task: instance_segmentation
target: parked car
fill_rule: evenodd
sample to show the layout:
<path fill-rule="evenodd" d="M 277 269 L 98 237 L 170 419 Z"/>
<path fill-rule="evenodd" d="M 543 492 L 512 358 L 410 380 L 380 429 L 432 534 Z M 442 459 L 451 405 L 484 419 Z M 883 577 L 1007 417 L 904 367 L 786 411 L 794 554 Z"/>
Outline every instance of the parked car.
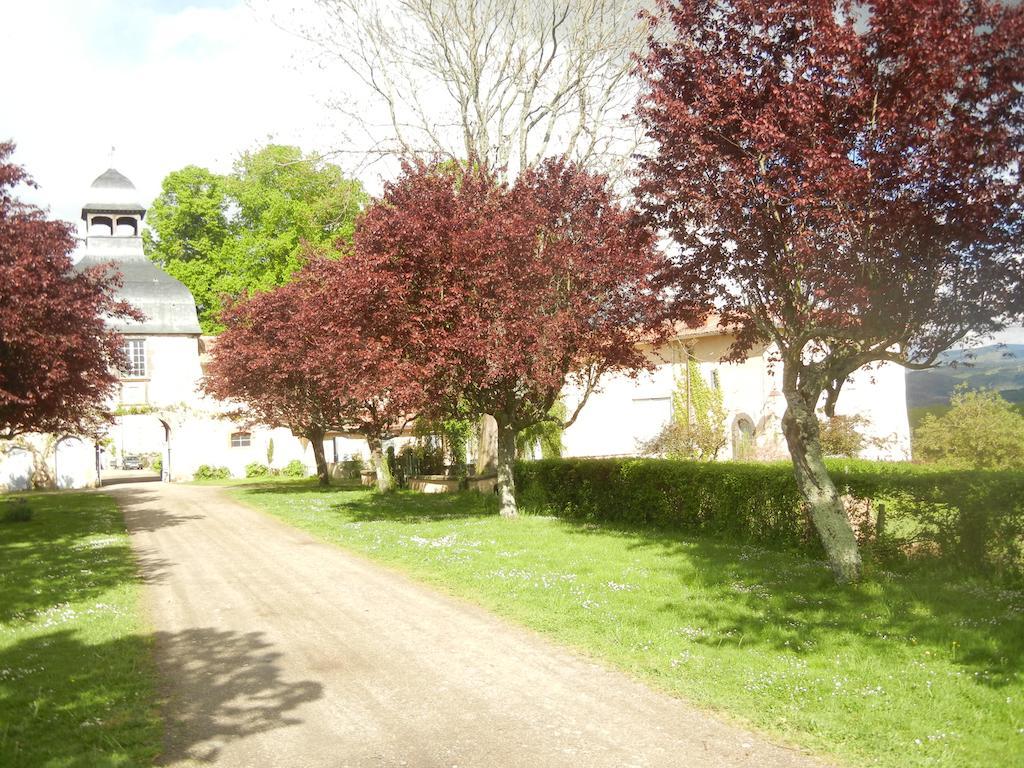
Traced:
<path fill-rule="evenodd" d="M 142 457 L 135 455 L 125 455 L 122 460 L 122 469 L 127 470 L 139 470 L 143 468 Z"/>

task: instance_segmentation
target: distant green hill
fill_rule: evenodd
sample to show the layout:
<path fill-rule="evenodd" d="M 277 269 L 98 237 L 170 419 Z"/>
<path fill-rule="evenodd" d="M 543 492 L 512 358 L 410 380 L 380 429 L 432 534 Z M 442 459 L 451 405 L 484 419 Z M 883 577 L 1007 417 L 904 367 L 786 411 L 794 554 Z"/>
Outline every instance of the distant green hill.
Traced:
<path fill-rule="evenodd" d="M 1011 344 L 1000 346 L 993 345 L 969 350 L 953 350 L 942 355 L 943 364 L 939 367 L 922 371 L 909 371 L 907 375 L 907 404 L 912 413 L 912 427 L 914 422 L 913 414 L 923 408 L 947 405 L 951 394 L 958 385 L 966 383 L 970 389 L 992 389 L 1001 393 L 1003 397 L 1012 402 L 1024 403 L 1024 344 Z"/>

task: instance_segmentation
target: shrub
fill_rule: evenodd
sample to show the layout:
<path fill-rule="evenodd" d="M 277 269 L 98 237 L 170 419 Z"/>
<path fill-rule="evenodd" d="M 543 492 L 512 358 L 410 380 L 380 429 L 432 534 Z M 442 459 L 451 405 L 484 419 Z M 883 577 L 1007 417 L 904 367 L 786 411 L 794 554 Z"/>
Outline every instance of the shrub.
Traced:
<path fill-rule="evenodd" d="M 941 416 L 925 415 L 914 436 L 915 457 L 953 467 L 999 469 L 1024 468 L 1024 417 L 996 391 L 971 391 L 961 388 L 951 398 L 951 409 Z"/>
<path fill-rule="evenodd" d="M 213 466 L 204 464 L 199 466 L 194 473 L 194 480 L 208 480 L 225 479 L 230 478 L 231 474 L 229 468 L 222 466 Z"/>
<path fill-rule="evenodd" d="M 364 461 L 357 455 L 353 455 L 339 462 L 338 462 L 334 470 L 338 478 L 348 480 L 358 480 L 364 467 Z"/>
<path fill-rule="evenodd" d="M 245 466 L 245 476 L 248 478 L 262 477 L 270 475 L 270 470 L 267 465 L 257 462 L 251 462 Z"/>
<path fill-rule="evenodd" d="M 0 520 L 5 523 L 28 522 L 32 519 L 33 513 L 27 499 L 21 498 L 11 499 L 6 501 Z"/>
<path fill-rule="evenodd" d="M 854 458 L 865 448 L 867 442 L 860 430 L 869 424 L 867 419 L 859 415 L 836 415 L 830 418 L 819 415 L 820 442 L 823 453 L 827 456 Z"/>
<path fill-rule="evenodd" d="M 709 463 L 651 459 L 567 460 L 523 462 L 517 466 L 517 488 L 523 509 L 570 518 L 666 528 L 784 547 L 798 547 L 817 554 L 821 549 L 806 516 L 789 464 Z M 869 526 L 876 529 L 879 507 L 884 504 L 886 525 L 881 540 L 872 545 L 878 551 L 903 559 L 939 558 L 962 570 L 1014 579 L 1024 579 L 1024 472 L 946 469 L 905 464 L 856 460 L 829 460 L 829 468 L 839 491 L 856 507 L 869 510 Z"/>
<path fill-rule="evenodd" d="M 728 439 L 725 423 L 727 413 L 724 407 L 723 393 L 717 383 L 707 384 L 698 363 L 694 358 L 688 356 L 684 375 L 677 376 L 672 399 L 672 418 L 657 435 L 641 445 L 640 450 L 646 454 L 678 459 L 714 460 L 727 443 Z"/>
<path fill-rule="evenodd" d="M 299 478 L 307 477 L 308 473 L 306 466 L 299 459 L 293 459 L 281 470 L 281 474 L 288 477 Z"/>
<path fill-rule="evenodd" d="M 151 461 L 151 467 L 154 472 L 162 476 L 162 456 L 158 455 Z"/>

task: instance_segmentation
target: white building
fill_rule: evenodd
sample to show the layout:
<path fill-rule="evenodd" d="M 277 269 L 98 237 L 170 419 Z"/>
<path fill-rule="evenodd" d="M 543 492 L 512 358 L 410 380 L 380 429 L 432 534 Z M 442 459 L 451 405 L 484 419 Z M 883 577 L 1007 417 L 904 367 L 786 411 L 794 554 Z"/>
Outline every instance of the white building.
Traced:
<path fill-rule="evenodd" d="M 115 417 L 114 424 L 98 442 L 73 436 L 33 435 L 21 441 L 23 447 L 0 451 L 0 488 L 23 489 L 39 483 L 65 488 L 87 487 L 99 483 L 105 474 L 123 465 L 126 457 L 161 458 L 163 480 L 190 480 L 200 465 L 227 467 L 233 476 L 244 477 L 246 464 L 259 463 L 279 468 L 298 458 L 311 473 L 315 468 L 312 447 L 285 429 L 247 428 L 225 417 L 230 405 L 204 396 L 199 387 L 211 338 L 202 338 L 194 300 L 188 288 L 159 268 L 144 255 L 141 234 L 145 212 L 129 179 L 111 168 L 94 181 L 82 213 L 86 228 L 85 255 L 76 268 L 109 264 L 123 275 L 119 294 L 145 314 L 144 321 L 117 321 L 113 326 L 124 335 L 129 365 L 109 406 Z M 786 452 L 780 425 L 785 403 L 780 391 L 778 365 L 771 363 L 771 349 L 756 349 L 743 363 L 721 363 L 732 338 L 714 323 L 702 328 L 685 330 L 662 349 L 647 351 L 655 369 L 636 378 L 620 375 L 607 377 L 563 436 L 564 456 L 632 456 L 672 418 L 672 393 L 686 372 L 687 354 L 696 359 L 705 380 L 720 385 L 728 414 L 729 442 L 719 458 L 785 458 Z M 844 387 L 836 412 L 863 417 L 862 431 L 870 440 L 864 458 L 908 460 L 910 447 L 903 367 L 887 363 L 871 370 L 859 370 Z M 327 461 L 367 457 L 366 440 L 340 434 L 325 441 Z M 580 394 L 569 387 L 565 394 L 571 411 Z M 410 438 L 396 440 L 396 449 Z"/>
<path fill-rule="evenodd" d="M 729 333 L 712 321 L 704 327 L 684 330 L 662 348 L 646 351 L 655 369 L 634 379 L 624 375 L 609 376 L 589 399 L 574 424 L 563 433 L 563 456 L 637 456 L 642 443 L 653 438 L 672 417 L 673 392 L 686 375 L 687 354 L 696 360 L 706 383 L 718 382 L 727 414 L 728 443 L 718 458 L 786 459 L 788 455 L 780 424 L 786 403 L 781 391 L 781 365 L 772 361 L 771 347 L 754 349 L 743 363 L 720 362 L 733 340 Z M 888 362 L 875 368 L 858 370 L 842 388 L 836 410 L 837 415 L 859 416 L 864 420 L 858 429 L 867 440 L 862 458 L 890 460 L 910 460 L 910 434 L 906 402 L 905 368 Z M 579 392 L 569 388 L 565 395 L 570 412 L 578 402 Z"/>
<path fill-rule="evenodd" d="M 200 391 L 203 355 L 208 340 L 202 338 L 194 299 L 186 286 L 160 269 L 144 255 L 141 233 L 146 209 L 137 201 L 134 185 L 119 172 L 111 168 L 94 181 L 82 213 L 86 231 L 85 252 L 76 269 L 108 264 L 123 276 L 118 294 L 146 315 L 142 321 L 112 321 L 113 327 L 124 335 L 129 367 L 121 373 L 119 386 L 109 407 L 115 416 L 113 425 L 100 440 L 34 435 L 22 441 L 24 447 L 0 454 L 0 486 L 18 490 L 41 482 L 65 488 L 86 487 L 98 484 L 105 474 L 124 465 L 126 457 L 139 458 L 150 465 L 159 456 L 164 480 L 190 480 L 199 465 L 226 466 L 234 476 L 244 477 L 246 464 L 259 463 L 279 468 L 298 458 L 311 473 L 315 468 L 312 447 L 285 429 L 247 428 L 225 417 L 229 405 L 207 397 Z M 366 455 L 365 442 L 340 437 L 326 441 L 325 449 L 328 461 Z"/>

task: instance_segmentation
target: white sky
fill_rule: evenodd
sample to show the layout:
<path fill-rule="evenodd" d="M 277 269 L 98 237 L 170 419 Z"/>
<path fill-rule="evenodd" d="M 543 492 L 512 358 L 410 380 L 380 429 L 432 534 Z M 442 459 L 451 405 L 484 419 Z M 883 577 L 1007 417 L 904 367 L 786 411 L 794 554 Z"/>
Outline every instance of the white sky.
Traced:
<path fill-rule="evenodd" d="M 145 206 L 154 199 L 166 174 L 191 163 L 224 172 L 240 152 L 270 141 L 296 144 L 308 151 L 328 151 L 342 147 L 343 131 L 322 101 L 343 94 L 351 85 L 340 68 L 328 71 L 315 64 L 313 52 L 300 40 L 271 24 L 270 13 L 294 23 L 310 16 L 307 0 L 256 0 L 255 9 L 242 0 L 7 0 L 0 14 L 0 46 L 6 65 L 5 94 L 0 106 L 0 140 L 12 138 L 17 144 L 14 160 L 27 168 L 41 188 L 27 197 L 50 210 L 53 216 L 77 222 L 88 188 L 93 179 L 112 164 L 133 181 Z M 1024 328 L 1011 328 L 996 338 L 1007 343 L 1024 343 Z M 363 180 L 372 191 L 380 190 L 379 170 L 363 173 Z"/>
<path fill-rule="evenodd" d="M 301 41 L 273 26 L 262 3 L 258 12 L 241 0 L 14 0 L 0 12 L 0 50 L 9 63 L 0 115 L 0 138 L 12 138 L 17 144 L 14 160 L 25 166 L 42 188 L 31 197 L 57 217 L 77 222 L 86 191 L 94 178 L 111 165 L 111 146 L 116 147 L 112 163 L 135 183 L 142 203 L 148 205 L 158 193 L 165 174 L 191 163 L 225 172 L 239 153 L 271 140 L 320 151 L 338 146 L 331 112 L 320 105 L 332 86 L 327 74 L 313 64 Z M 303 4 L 286 0 L 280 6 Z"/>

